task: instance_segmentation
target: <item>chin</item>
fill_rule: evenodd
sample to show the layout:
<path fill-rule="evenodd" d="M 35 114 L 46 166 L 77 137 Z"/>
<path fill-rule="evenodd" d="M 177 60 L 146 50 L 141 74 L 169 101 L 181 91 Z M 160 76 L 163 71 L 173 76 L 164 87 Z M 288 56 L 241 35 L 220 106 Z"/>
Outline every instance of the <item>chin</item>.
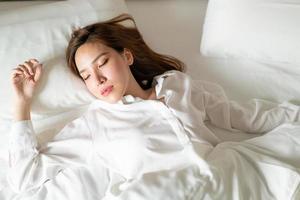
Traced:
<path fill-rule="evenodd" d="M 119 101 L 106 100 L 105 99 L 106 102 L 111 104 L 115 104 Z"/>
<path fill-rule="evenodd" d="M 123 98 L 119 97 L 112 96 L 109 98 L 101 99 L 108 103 L 115 104 L 120 100 Z"/>

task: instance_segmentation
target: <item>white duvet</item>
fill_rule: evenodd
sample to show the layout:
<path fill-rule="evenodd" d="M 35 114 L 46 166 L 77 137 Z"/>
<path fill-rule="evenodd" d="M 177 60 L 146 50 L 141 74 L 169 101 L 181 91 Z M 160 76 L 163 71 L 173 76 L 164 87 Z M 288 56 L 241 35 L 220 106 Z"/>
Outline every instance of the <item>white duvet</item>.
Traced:
<path fill-rule="evenodd" d="M 191 80 L 189 76 L 179 72 L 170 71 L 156 78 L 156 93 L 158 98 L 164 97 L 165 103 L 157 101 L 145 101 L 128 95 L 117 104 L 110 104 L 98 101 L 92 104 L 86 114 L 69 124 L 56 136 L 50 142 L 38 144 L 30 121 L 15 122 L 10 137 L 10 169 L 7 179 L 9 186 L 3 189 L 0 194 L 7 199 L 126 199 L 130 200 L 149 199 L 229 199 L 299 199 L 300 169 L 300 115 L 299 106 L 288 103 L 277 104 L 256 99 L 244 105 L 229 101 L 221 88 L 217 85 L 208 82 Z M 251 133 L 267 133 L 262 136 L 241 142 L 229 142 L 219 143 L 217 136 L 204 125 L 209 120 L 213 125 L 235 132 L 237 129 Z"/>
<path fill-rule="evenodd" d="M 144 200 L 152 199 L 175 200 L 180 200 L 184 199 L 189 200 L 243 200 L 247 199 L 264 200 L 296 200 L 300 199 L 300 123 L 290 123 L 282 125 L 265 135 L 257 138 L 241 142 L 225 142 L 216 146 L 207 157 L 206 162 L 210 167 L 204 171 L 202 165 L 192 165 L 183 169 L 174 171 L 166 171 L 158 173 L 147 174 L 126 190 L 121 196 L 115 199 L 135 199 Z M 211 173 L 211 176 L 204 176 L 203 173 Z"/>

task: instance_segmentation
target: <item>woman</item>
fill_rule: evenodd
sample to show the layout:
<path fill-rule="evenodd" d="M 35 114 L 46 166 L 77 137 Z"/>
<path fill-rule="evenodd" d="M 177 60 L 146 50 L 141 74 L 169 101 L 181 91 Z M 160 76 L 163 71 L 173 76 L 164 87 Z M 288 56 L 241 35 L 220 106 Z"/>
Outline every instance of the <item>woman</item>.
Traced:
<path fill-rule="evenodd" d="M 66 54 L 68 66 L 83 81 L 87 88 L 97 99 L 83 116 L 70 123 L 49 143 L 38 145 L 30 119 L 30 106 L 35 88 L 41 78 L 42 66 L 37 60 L 31 59 L 15 68 L 12 74 L 12 82 L 15 93 L 15 113 L 10 142 L 10 173 L 8 177 L 9 183 L 16 192 L 28 195 L 36 194 L 38 198 L 46 199 L 47 189 L 69 170 L 82 167 L 97 169 L 102 172 L 97 194 L 89 199 L 94 199 L 118 197 L 131 200 L 127 187 L 136 187 L 136 181 L 144 182 L 146 174 L 152 174 L 154 178 L 168 176 L 165 173 L 196 166 L 199 181 L 195 184 L 189 182 L 184 184 L 193 188 L 178 199 L 184 199 L 197 194 L 200 199 L 205 195 L 212 199 L 220 199 L 220 195 L 224 194 L 223 199 L 233 199 L 232 196 L 225 197 L 231 187 L 224 187 L 234 177 L 222 172 L 226 167 L 220 165 L 235 166 L 230 157 L 224 161 L 218 147 L 213 147 L 221 141 L 206 126 L 204 122 L 209 121 L 216 126 L 233 131 L 239 130 L 256 133 L 264 133 L 269 131 L 283 123 L 299 121 L 299 107 L 288 103 L 278 104 L 255 99 L 249 104 L 241 105 L 228 101 L 222 89 L 217 85 L 203 81 L 195 81 L 183 72 L 184 64 L 175 58 L 159 54 L 149 48 L 135 26 L 123 26 L 121 22 L 134 21 L 129 15 L 122 15 L 111 20 L 86 26 L 73 32 Z M 266 190 L 261 196 L 267 197 L 275 194 Z M 199 182 L 207 186 L 199 190 Z M 256 191 L 247 193 L 247 195 L 256 195 Z M 87 199 L 86 195 L 78 198 Z M 166 199 L 167 195 L 160 198 Z"/>

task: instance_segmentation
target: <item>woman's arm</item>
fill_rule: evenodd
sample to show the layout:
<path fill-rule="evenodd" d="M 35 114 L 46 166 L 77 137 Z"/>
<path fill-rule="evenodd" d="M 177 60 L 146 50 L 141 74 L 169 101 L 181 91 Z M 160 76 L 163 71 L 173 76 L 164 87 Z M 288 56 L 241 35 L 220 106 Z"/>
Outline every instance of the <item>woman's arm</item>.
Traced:
<path fill-rule="evenodd" d="M 13 70 L 11 79 L 14 91 L 14 115 L 9 138 L 9 170 L 7 176 L 8 183 L 15 192 L 19 193 L 38 189 L 45 182 L 54 178 L 62 170 L 70 165 L 84 165 L 89 157 L 92 148 L 92 144 L 89 130 L 85 118 L 80 118 L 70 123 L 56 136 L 49 142 L 45 144 L 39 144 L 34 130 L 30 116 L 30 107 L 35 89 L 41 76 L 41 66 L 36 60 L 31 59 Z"/>
<path fill-rule="evenodd" d="M 184 126 L 193 131 L 201 135 L 202 138 L 207 141 L 214 141 L 215 136 L 206 131 L 199 133 L 204 121 L 209 121 L 215 126 L 232 131 L 236 131 L 238 130 L 250 133 L 264 133 L 269 131 L 283 123 L 298 121 L 300 121 L 300 107 L 296 105 L 286 102 L 280 104 L 264 100 L 254 99 L 246 103 L 241 104 L 228 99 L 223 89 L 218 85 L 210 82 L 199 80 L 194 80 L 186 74 L 176 71 L 174 71 L 162 76 L 163 77 L 158 80 L 161 87 L 158 88 L 158 97 L 165 97 L 166 103 L 177 117 L 178 117 Z"/>
<path fill-rule="evenodd" d="M 284 123 L 288 123 L 293 122 L 300 121 L 300 107 L 291 103 L 287 102 L 279 103 L 269 101 L 261 99 L 252 99 L 246 102 L 240 103 L 233 101 L 228 100 L 223 90 L 220 86 L 208 83 L 203 84 L 205 92 L 203 93 L 204 97 L 205 110 L 206 116 L 205 120 L 210 120 L 211 123 L 219 127 L 231 130 L 237 129 L 249 133 L 265 133 L 270 131 L 280 125 Z"/>
<path fill-rule="evenodd" d="M 289 123 L 296 122 L 300 121 L 300 107 L 291 103 L 287 101 L 280 103 L 273 102 L 261 99 L 252 99 L 244 103 L 240 103 L 233 101 L 229 101 L 228 105 L 230 109 L 230 121 L 232 128 L 239 129 L 237 130 L 242 130 L 249 133 L 265 133 L 270 131 L 280 125 L 285 123 Z"/>
<path fill-rule="evenodd" d="M 61 172 L 66 168 L 77 166 L 86 166 L 91 158 L 92 154 L 92 141 L 90 132 L 85 117 L 80 117 L 67 125 L 50 141 L 43 144 L 39 144 L 35 133 L 33 127 L 31 120 L 15 121 L 12 125 L 9 137 L 9 170 L 7 175 L 7 179 L 10 186 L 16 193 L 20 193 L 33 192 L 43 186 L 45 182 L 53 180 Z"/>
<path fill-rule="evenodd" d="M 31 59 L 27 61 L 26 60 L 23 64 L 19 64 L 18 67 L 14 68 L 11 77 L 11 82 L 13 87 L 14 95 L 14 100 L 13 98 L 14 106 L 14 120 L 17 121 L 26 120 L 30 120 L 30 107 L 35 90 L 38 84 L 41 77 L 42 71 L 42 64 L 41 64 L 35 59 Z"/>
<path fill-rule="evenodd" d="M 29 102 L 18 101 L 14 103 L 14 118 L 13 116 L 14 121 L 20 121 L 27 120 L 31 120 L 30 111 L 31 103 Z"/>

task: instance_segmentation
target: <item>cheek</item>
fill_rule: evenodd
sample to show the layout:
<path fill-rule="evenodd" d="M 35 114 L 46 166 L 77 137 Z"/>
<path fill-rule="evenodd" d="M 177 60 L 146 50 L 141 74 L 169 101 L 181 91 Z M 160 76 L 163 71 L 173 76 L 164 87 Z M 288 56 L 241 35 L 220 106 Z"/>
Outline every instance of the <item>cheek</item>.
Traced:
<path fill-rule="evenodd" d="M 102 72 L 106 77 L 108 80 L 115 81 L 119 82 L 121 80 L 124 73 L 124 69 L 122 68 L 126 67 L 122 65 L 125 65 L 121 62 L 115 61 L 113 61 L 106 66 L 102 68 Z"/>
<path fill-rule="evenodd" d="M 117 78 L 115 78 L 118 72 L 118 70 L 115 66 L 111 65 L 107 65 L 109 66 L 104 66 L 106 67 L 102 68 L 102 72 L 105 77 L 106 77 L 108 81 L 114 80 Z"/>
<path fill-rule="evenodd" d="M 90 83 L 86 83 L 86 86 L 89 91 L 93 94 L 96 95 L 94 94 L 98 93 L 96 84 Z"/>

